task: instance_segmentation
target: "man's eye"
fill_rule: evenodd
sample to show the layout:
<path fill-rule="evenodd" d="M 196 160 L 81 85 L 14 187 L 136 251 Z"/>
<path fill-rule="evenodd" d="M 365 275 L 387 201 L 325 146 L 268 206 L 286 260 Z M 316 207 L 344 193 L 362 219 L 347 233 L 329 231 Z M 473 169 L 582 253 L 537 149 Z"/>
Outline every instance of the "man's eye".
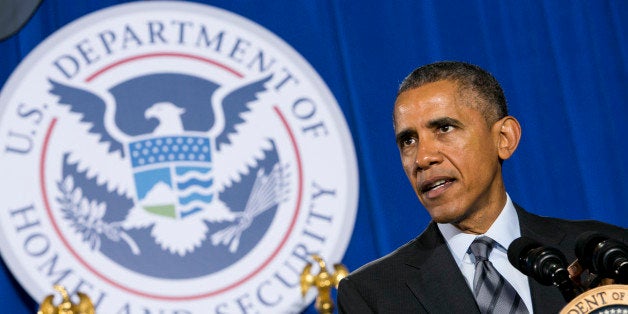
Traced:
<path fill-rule="evenodd" d="M 446 133 L 452 131 L 454 128 L 454 126 L 450 125 L 445 125 L 438 128 L 438 130 L 442 133 Z"/>
<path fill-rule="evenodd" d="M 413 145 L 415 142 L 416 144 L 416 139 L 412 137 L 407 137 L 409 138 L 405 138 L 400 141 L 400 147 L 407 147 Z"/>

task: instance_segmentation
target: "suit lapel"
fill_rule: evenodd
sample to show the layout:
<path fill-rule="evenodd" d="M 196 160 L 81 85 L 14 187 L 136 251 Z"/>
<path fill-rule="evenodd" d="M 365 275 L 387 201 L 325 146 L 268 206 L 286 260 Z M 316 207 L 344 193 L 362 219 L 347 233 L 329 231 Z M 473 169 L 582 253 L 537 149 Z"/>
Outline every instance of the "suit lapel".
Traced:
<path fill-rule="evenodd" d="M 413 253 L 407 258 L 406 263 L 410 274 L 407 280 L 407 285 L 418 300 L 429 313 L 480 313 L 472 293 L 459 269 L 435 223 L 431 222 L 425 232 L 417 239 Z"/>
<path fill-rule="evenodd" d="M 557 248 L 561 248 L 561 243 L 566 234 L 562 230 L 556 226 L 540 219 L 540 217 L 528 213 L 519 206 L 515 204 L 517 210 L 521 231 L 521 235 L 535 240 L 545 245 Z M 528 278 L 532 296 L 534 313 L 544 313 L 551 309 L 561 309 L 566 303 L 558 288 L 553 286 L 545 286 L 539 283 L 534 278 Z"/>

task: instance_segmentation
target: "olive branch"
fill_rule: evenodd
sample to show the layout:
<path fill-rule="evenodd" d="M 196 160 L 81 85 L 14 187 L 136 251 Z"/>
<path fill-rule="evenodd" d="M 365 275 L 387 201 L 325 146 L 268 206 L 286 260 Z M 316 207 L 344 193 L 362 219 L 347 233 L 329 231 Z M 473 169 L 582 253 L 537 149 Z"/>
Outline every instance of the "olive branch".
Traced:
<path fill-rule="evenodd" d="M 57 181 L 57 186 L 62 195 L 55 200 L 59 203 L 64 220 L 70 220 L 70 226 L 78 233 L 82 235 L 82 241 L 88 243 L 91 250 L 99 250 L 101 243 L 101 235 L 105 236 L 110 240 L 115 242 L 124 241 L 130 248 L 134 255 L 139 255 L 140 251 L 138 246 L 132 238 L 127 233 L 123 231 L 120 222 L 106 222 L 102 219 L 107 209 L 107 204 L 103 202 L 91 201 L 84 196 L 81 188 L 75 186 L 73 177 L 70 174 L 61 181 Z"/>

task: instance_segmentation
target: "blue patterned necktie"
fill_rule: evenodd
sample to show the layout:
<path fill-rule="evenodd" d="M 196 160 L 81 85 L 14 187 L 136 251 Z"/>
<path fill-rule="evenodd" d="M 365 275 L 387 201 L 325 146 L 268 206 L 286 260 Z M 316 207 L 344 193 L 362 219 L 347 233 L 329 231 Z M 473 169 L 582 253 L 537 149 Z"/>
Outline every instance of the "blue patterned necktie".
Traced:
<path fill-rule="evenodd" d="M 475 272 L 473 284 L 473 291 L 481 313 L 529 313 L 521 298 L 514 289 L 499 273 L 488 259 L 490 253 L 496 243 L 493 239 L 482 235 L 474 240 L 469 249 L 470 253 L 475 256 Z"/>

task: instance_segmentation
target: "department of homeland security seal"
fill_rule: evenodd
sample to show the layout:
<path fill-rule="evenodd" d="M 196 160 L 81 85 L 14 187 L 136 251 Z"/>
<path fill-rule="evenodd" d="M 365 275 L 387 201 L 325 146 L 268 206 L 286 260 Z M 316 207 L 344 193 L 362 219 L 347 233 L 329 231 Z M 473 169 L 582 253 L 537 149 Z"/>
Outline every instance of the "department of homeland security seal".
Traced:
<path fill-rule="evenodd" d="M 116 6 L 87 15 L 56 32 L 42 43 L 16 69 L 0 94 L 0 199 L 0 251 L 19 283 L 38 301 L 51 292 L 54 284 L 64 285 L 71 294 L 79 290 L 89 295 L 100 313 L 265 313 L 299 312 L 313 299 L 315 292 L 302 301 L 299 289 L 299 274 L 315 252 L 332 263 L 341 260 L 352 232 L 357 207 L 358 183 L 355 153 L 345 120 L 328 88 L 304 59 L 274 34 L 243 18 L 211 6 L 182 2 L 143 2 Z"/>

